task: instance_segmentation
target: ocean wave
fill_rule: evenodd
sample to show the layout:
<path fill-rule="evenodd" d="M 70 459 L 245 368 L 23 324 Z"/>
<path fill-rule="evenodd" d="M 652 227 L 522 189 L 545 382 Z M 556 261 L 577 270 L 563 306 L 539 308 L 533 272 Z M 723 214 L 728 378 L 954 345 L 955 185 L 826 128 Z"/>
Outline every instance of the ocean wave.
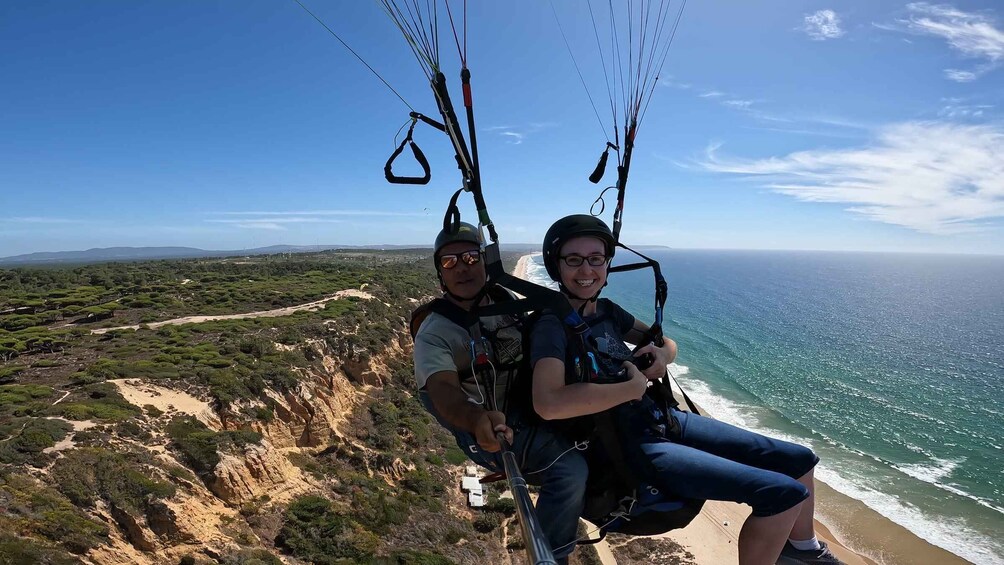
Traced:
<path fill-rule="evenodd" d="M 933 462 L 924 462 L 913 464 L 905 464 L 893 465 L 894 468 L 916 479 L 932 484 L 938 485 L 940 480 L 950 475 L 966 459 L 953 460 L 933 458 Z"/>
<path fill-rule="evenodd" d="M 714 393 L 707 384 L 700 380 L 692 378 L 684 378 L 680 384 L 693 400 L 716 419 L 734 425 L 752 429 L 759 425 L 759 421 L 754 414 L 751 408 Z M 679 377 L 687 373 L 680 372 L 675 375 Z"/>
<path fill-rule="evenodd" d="M 816 468 L 815 476 L 840 493 L 860 501 L 870 508 L 929 542 L 975 563 L 991 565 L 1004 565 L 1004 556 L 1001 552 L 1003 548 L 995 545 L 994 541 L 967 528 L 965 524 L 940 517 L 927 516 L 911 505 L 894 496 L 863 485 L 868 479 L 864 477 L 852 479 L 823 464 Z"/>
<path fill-rule="evenodd" d="M 857 476 L 845 469 L 833 468 L 842 462 L 824 460 L 816 469 L 816 477 L 844 495 L 859 500 L 875 511 L 931 543 L 976 563 L 992 565 L 1004 565 L 1003 549 L 983 535 L 968 528 L 961 522 L 947 520 L 943 517 L 929 516 L 910 504 L 893 495 L 873 489 L 869 485 L 872 481 L 866 476 Z M 815 448 L 811 440 L 762 425 L 756 415 L 757 408 L 735 402 L 715 393 L 707 384 L 695 377 L 681 379 L 689 395 L 717 419 L 765 435 Z M 890 462 L 817 432 L 810 430 L 813 435 L 818 435 L 833 449 L 878 463 L 887 468 L 895 468 L 905 473 Z M 914 473 L 909 475 L 922 480 L 921 476 L 944 478 L 961 462 L 940 460 L 936 465 L 905 466 Z M 939 487 L 974 501 L 995 510 L 1001 510 L 974 496 L 947 485 L 932 483 Z"/>
<path fill-rule="evenodd" d="M 932 458 L 934 463 L 924 463 L 891 465 L 896 469 L 916 479 L 932 485 L 938 488 L 969 499 L 991 510 L 1004 514 L 1004 508 L 997 506 L 990 502 L 943 481 L 958 467 L 965 462 L 965 457 L 958 460 L 951 460 Z"/>

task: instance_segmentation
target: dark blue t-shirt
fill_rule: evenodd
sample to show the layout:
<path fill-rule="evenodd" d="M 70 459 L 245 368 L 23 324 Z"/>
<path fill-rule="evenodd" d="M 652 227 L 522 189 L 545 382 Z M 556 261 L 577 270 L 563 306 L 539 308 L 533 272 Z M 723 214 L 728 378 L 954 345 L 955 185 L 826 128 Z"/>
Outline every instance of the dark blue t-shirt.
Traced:
<path fill-rule="evenodd" d="M 630 357 L 631 352 L 624 342 L 624 337 L 633 327 L 635 318 L 618 305 L 606 299 L 599 299 L 597 303 L 597 313 L 584 319 L 591 327 L 591 333 L 596 341 L 596 349 L 601 353 L 605 353 L 612 357 L 625 359 Z M 563 325 L 556 315 L 544 312 L 533 328 L 531 334 L 531 367 L 541 359 L 547 357 L 559 359 L 565 364 L 566 382 L 577 382 L 581 380 L 575 373 L 576 366 L 569 357 L 567 335 Z"/>

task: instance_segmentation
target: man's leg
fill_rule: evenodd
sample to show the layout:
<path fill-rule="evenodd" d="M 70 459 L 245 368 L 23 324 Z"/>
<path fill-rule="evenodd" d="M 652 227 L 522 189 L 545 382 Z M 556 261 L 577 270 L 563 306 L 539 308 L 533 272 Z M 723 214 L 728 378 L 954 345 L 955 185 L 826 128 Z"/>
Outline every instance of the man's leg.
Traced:
<path fill-rule="evenodd" d="M 558 437 L 545 428 L 538 428 L 532 435 L 523 468 L 524 477 L 529 483 L 540 485 L 536 511 L 543 531 L 556 558 L 566 557 L 575 550 L 579 517 L 583 509 L 588 468 L 581 452 L 575 449 L 573 444 Z M 523 453 L 519 445 L 516 453 Z M 517 439 L 516 444 L 522 443 Z"/>

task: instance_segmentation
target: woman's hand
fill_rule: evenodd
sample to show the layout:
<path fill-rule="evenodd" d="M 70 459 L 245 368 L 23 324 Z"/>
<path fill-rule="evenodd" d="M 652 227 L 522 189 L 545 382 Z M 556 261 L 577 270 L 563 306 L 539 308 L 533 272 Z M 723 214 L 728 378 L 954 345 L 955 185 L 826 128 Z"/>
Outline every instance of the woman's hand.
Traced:
<path fill-rule="evenodd" d="M 653 364 L 643 371 L 644 375 L 649 379 L 655 380 L 663 377 L 666 372 L 666 366 L 675 360 L 677 353 L 677 344 L 671 339 L 664 337 L 662 346 L 658 347 L 654 344 L 650 344 L 638 349 L 634 352 L 636 357 L 643 355 L 647 353 L 652 355 L 654 359 Z"/>
<path fill-rule="evenodd" d="M 640 399 L 644 395 L 648 385 L 648 377 L 631 362 L 625 361 L 622 366 L 627 372 L 630 379 L 627 383 L 631 387 L 632 395 L 632 400 Z"/>

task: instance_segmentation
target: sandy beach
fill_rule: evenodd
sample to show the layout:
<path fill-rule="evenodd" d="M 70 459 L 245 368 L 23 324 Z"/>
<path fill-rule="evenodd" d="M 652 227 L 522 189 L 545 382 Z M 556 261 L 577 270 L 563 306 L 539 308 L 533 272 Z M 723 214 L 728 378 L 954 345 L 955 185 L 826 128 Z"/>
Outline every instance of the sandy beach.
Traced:
<path fill-rule="evenodd" d="M 512 274 L 516 277 L 522 279 L 527 280 L 527 269 L 530 259 L 534 254 L 530 254 L 528 255 L 524 255 L 519 258 Z"/>
<path fill-rule="evenodd" d="M 863 503 L 837 491 L 816 479 L 816 527 L 817 537 L 828 544 L 835 555 L 849 565 L 867 565 L 964 564 L 969 562 L 920 538 L 910 531 L 886 518 Z M 726 502 L 708 501 L 700 514 L 689 526 L 660 536 L 678 542 L 694 555 L 697 563 L 704 565 L 720 565 L 738 562 L 737 539 L 743 523 L 750 513 L 749 506 Z M 524 255 L 519 259 L 513 273 L 516 277 L 527 279 L 527 268 L 531 255 Z"/>

